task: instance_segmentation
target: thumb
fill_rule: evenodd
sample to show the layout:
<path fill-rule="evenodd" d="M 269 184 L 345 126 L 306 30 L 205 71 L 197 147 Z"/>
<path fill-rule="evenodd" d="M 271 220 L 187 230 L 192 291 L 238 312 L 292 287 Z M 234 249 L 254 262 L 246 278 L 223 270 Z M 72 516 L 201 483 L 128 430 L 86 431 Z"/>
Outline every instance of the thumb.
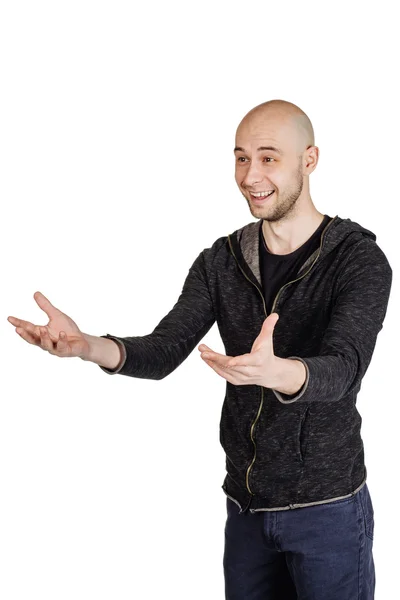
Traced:
<path fill-rule="evenodd" d="M 37 291 L 33 296 L 38 305 L 49 317 L 50 318 L 60 311 L 54 306 L 52 304 L 41 292 Z"/>
<path fill-rule="evenodd" d="M 278 321 L 279 317 L 278 313 L 271 313 L 264 321 L 260 332 L 253 344 L 252 348 L 252 352 L 261 350 L 269 352 L 272 350 L 273 353 L 273 345 L 272 341 L 273 331 L 277 321 Z"/>
<path fill-rule="evenodd" d="M 272 313 L 264 320 L 261 332 L 263 336 L 271 336 L 278 320 L 279 320 L 279 314 L 274 312 L 275 313 Z"/>

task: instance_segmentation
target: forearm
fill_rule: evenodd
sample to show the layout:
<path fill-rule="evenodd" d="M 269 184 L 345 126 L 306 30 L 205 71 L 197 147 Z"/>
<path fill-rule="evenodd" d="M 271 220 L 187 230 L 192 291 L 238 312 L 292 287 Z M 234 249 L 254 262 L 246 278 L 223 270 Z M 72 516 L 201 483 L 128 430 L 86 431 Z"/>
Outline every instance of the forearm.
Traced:
<path fill-rule="evenodd" d="M 120 362 L 122 357 L 119 345 L 113 340 L 102 337 L 95 336 L 87 334 L 83 334 L 89 345 L 89 349 L 88 356 L 82 358 L 82 359 L 110 369 L 116 369 Z"/>

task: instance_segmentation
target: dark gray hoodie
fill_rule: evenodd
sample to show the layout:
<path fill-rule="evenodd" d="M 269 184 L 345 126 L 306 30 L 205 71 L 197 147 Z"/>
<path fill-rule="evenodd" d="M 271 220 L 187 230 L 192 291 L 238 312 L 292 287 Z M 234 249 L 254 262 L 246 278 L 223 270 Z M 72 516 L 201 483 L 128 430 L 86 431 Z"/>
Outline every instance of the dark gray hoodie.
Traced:
<path fill-rule="evenodd" d="M 392 270 L 384 253 L 377 244 L 375 234 L 352 220 L 336 215 L 322 231 L 319 247 L 300 268 L 296 278 L 282 286 L 275 297 L 272 312 L 277 312 L 280 317 L 274 328 L 273 340 L 275 356 L 303 361 L 306 369 L 306 382 L 295 396 L 287 396 L 275 390 L 257 385 L 234 385 L 227 382 L 220 423 L 220 442 L 226 453 L 226 476 L 222 486 L 225 493 L 240 506 L 242 511 L 281 510 L 323 503 L 353 495 L 366 481 L 363 444 L 360 433 L 361 417 L 356 407 L 356 399 L 386 314 L 392 279 Z M 100 367 L 106 373 L 157 380 L 164 378 L 182 363 L 216 322 L 227 354 L 233 356 L 249 353 L 267 315 L 260 276 L 259 251 L 259 231 L 262 221 L 258 220 L 216 240 L 211 247 L 201 251 L 190 268 L 177 302 L 149 335 L 133 337 L 101 336 L 116 340 L 122 348 L 122 364 L 114 371 Z"/>

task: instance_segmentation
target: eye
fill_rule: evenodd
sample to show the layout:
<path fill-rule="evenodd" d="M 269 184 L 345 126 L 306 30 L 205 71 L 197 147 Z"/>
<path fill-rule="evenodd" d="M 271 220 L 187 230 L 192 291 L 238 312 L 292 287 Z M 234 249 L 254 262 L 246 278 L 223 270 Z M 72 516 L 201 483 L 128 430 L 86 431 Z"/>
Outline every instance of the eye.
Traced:
<path fill-rule="evenodd" d="M 244 157 L 238 157 L 237 160 L 237 162 L 243 162 L 247 159 Z M 276 160 L 271 157 L 264 157 L 269 161 L 271 161 Z"/>

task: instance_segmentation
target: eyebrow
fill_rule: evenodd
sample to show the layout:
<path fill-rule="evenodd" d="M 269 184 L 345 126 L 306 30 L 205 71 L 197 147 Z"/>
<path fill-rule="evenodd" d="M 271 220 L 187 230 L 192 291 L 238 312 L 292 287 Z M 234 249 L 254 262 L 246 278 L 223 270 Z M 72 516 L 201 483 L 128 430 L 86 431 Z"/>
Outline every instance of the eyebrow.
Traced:
<path fill-rule="evenodd" d="M 272 151 L 278 154 L 283 154 L 282 151 L 275 147 L 271 146 L 262 146 L 258 148 L 257 147 L 257 151 L 263 151 L 267 150 Z M 239 151 L 245 152 L 245 150 L 241 147 L 236 146 L 234 149 L 234 152 Z"/>

